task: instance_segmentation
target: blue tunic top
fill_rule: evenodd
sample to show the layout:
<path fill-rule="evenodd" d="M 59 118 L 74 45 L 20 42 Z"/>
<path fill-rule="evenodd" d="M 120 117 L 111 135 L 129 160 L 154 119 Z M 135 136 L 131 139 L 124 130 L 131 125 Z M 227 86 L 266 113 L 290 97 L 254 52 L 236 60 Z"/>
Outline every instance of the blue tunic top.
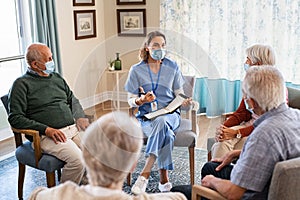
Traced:
<path fill-rule="evenodd" d="M 133 94 L 138 95 L 139 90 L 138 87 L 142 86 L 145 92 L 153 91 L 156 96 L 157 103 L 158 105 L 158 109 L 162 108 L 168 105 L 175 97 L 174 91 L 182 88 L 184 83 L 184 79 L 181 72 L 178 67 L 177 63 L 167 58 L 164 58 L 161 64 L 160 71 L 156 74 L 151 71 L 149 66 L 146 62 L 142 61 L 132 66 L 129 72 L 128 78 L 125 84 L 125 90 Z M 151 103 L 146 103 L 139 107 L 139 111 L 136 117 L 142 116 L 152 111 L 151 108 Z"/>
<path fill-rule="evenodd" d="M 255 129 L 245 142 L 240 158 L 234 167 L 231 174 L 231 182 L 239 186 L 247 189 L 242 199 L 267 199 L 272 174 L 276 163 L 282 161 L 295 158 L 300 156 L 300 110 L 290 108 L 284 103 L 279 106 L 279 107 L 264 114 L 254 122 Z"/>

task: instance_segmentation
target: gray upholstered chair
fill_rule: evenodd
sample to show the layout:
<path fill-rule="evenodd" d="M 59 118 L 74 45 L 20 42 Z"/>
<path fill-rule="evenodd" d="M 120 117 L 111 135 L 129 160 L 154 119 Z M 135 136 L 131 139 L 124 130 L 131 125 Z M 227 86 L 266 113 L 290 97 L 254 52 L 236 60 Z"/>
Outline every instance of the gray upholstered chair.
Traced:
<path fill-rule="evenodd" d="M 190 181 L 193 186 L 195 179 L 194 181 L 195 171 L 195 150 L 196 142 L 199 132 L 199 130 L 197 122 L 197 117 L 196 115 L 199 107 L 198 102 L 193 101 L 192 105 L 187 107 L 181 107 L 181 114 L 182 118 L 181 121 L 180 126 L 175 132 L 176 138 L 174 142 L 174 146 L 181 147 L 188 147 L 189 153 L 190 180 Z M 185 95 L 191 97 L 193 97 L 195 82 L 195 77 L 193 76 L 184 76 L 185 80 L 185 83 L 183 87 Z M 131 173 L 129 173 L 127 177 L 127 184 L 130 185 L 131 183 Z M 129 113 L 131 114 L 134 112 L 130 109 Z"/>
<path fill-rule="evenodd" d="M 293 200 L 298 200 L 300 196 L 300 179 L 297 177 L 300 177 L 300 157 L 288 160 L 279 162 L 275 165 L 275 169 L 274 169 L 269 190 L 268 199 L 271 200 L 280 200 L 284 199 Z M 203 197 L 214 200 L 225 200 L 225 198 L 217 192 L 213 190 L 203 186 L 199 185 L 194 185 L 192 191 L 192 200 L 197 200 Z"/>
<path fill-rule="evenodd" d="M 42 153 L 40 145 L 40 139 L 39 132 L 35 130 L 23 129 L 16 129 L 12 127 L 11 128 L 14 134 L 16 146 L 16 150 L 15 154 L 18 161 L 19 168 L 18 183 L 18 198 L 23 200 L 23 188 L 25 175 L 25 171 L 26 165 L 46 172 L 47 186 L 52 187 L 56 185 L 55 178 L 55 171 L 59 172 L 58 173 L 58 179 L 60 179 L 61 169 L 65 163 L 62 161 L 51 155 Z M 34 149 L 31 147 L 32 143 L 28 141 L 22 141 L 22 134 L 29 135 L 33 137 L 33 141 Z M 1 100 L 8 114 L 8 95 L 6 95 L 1 97 Z"/>

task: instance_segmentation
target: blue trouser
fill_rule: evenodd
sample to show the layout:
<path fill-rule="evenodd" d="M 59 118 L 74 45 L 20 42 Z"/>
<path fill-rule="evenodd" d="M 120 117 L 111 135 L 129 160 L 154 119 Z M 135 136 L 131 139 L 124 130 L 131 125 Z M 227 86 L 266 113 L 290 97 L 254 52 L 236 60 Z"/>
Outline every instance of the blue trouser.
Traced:
<path fill-rule="evenodd" d="M 153 120 L 148 120 L 146 121 L 140 120 L 143 132 L 148 138 L 145 151 L 146 157 L 152 154 L 157 157 L 157 162 L 159 169 L 173 170 L 172 152 L 174 145 L 175 136 L 174 131 L 179 127 L 180 121 L 180 115 L 175 112 L 173 113 L 164 115 L 158 117 Z"/>

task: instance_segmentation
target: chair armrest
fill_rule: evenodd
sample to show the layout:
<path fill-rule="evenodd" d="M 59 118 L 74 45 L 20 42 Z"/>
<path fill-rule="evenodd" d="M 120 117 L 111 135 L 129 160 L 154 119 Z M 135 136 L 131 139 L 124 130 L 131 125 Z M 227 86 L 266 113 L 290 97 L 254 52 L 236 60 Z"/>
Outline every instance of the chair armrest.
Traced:
<path fill-rule="evenodd" d="M 21 145 L 22 145 L 22 141 L 21 134 L 23 134 L 28 135 L 33 137 L 33 141 L 35 157 L 36 167 L 38 167 L 38 164 L 42 154 L 41 153 L 40 138 L 39 131 L 28 129 L 16 129 L 12 127 L 12 131 L 13 131 L 15 135 L 16 145 L 17 147 Z"/>
<path fill-rule="evenodd" d="M 199 107 L 199 103 L 193 100 L 192 99 L 191 106 L 190 104 L 189 109 L 186 109 L 187 108 L 186 106 L 184 110 L 183 108 L 183 110 L 186 112 L 186 118 L 191 120 L 192 126 L 192 131 L 195 133 L 197 133 L 197 124 L 198 126 L 197 118 L 197 114 Z"/>
<path fill-rule="evenodd" d="M 205 197 L 212 200 L 227 200 L 221 194 L 209 188 L 199 185 L 194 185 L 192 188 L 192 200 L 197 200 L 202 198 L 199 197 Z"/>

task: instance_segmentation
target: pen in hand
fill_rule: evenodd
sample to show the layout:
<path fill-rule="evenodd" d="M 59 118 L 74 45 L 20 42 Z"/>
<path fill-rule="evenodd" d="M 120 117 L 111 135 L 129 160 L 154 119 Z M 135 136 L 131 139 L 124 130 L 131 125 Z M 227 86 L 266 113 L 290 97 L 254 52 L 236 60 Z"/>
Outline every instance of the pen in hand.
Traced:
<path fill-rule="evenodd" d="M 139 97 L 141 98 L 142 102 L 150 102 L 154 100 L 155 100 L 156 97 L 155 96 L 153 92 L 151 91 L 150 91 L 146 93 L 143 88 L 143 87 L 140 86 L 139 89 Z M 142 95 L 144 96 L 141 96 Z"/>

